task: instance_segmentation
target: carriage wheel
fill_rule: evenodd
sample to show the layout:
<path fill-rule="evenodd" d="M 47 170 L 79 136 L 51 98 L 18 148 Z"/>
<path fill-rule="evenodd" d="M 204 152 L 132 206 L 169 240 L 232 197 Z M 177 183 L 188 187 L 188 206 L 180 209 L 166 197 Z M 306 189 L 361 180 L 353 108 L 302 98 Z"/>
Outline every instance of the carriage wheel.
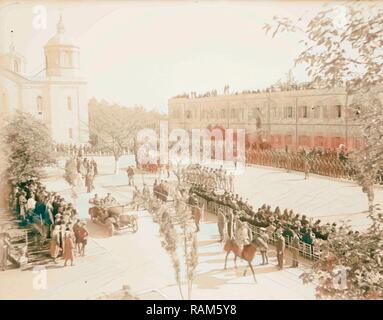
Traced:
<path fill-rule="evenodd" d="M 111 223 L 108 227 L 108 233 L 110 237 L 114 235 L 115 228 L 114 227 L 113 223 Z"/>
<path fill-rule="evenodd" d="M 130 225 L 131 231 L 132 233 L 136 233 L 138 230 L 138 223 L 136 218 L 134 218 L 131 222 L 131 227 Z"/>

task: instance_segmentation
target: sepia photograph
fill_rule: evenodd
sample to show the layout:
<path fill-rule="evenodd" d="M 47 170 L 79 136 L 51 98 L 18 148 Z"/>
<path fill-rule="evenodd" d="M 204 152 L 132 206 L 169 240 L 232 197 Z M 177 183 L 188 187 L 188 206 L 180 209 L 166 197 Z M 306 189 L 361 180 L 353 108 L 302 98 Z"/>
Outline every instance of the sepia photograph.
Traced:
<path fill-rule="evenodd" d="M 239 317 L 239 300 L 383 300 L 383 1 L 197 0 L 0 0 L 0 300 L 143 300 L 148 302 L 144 314 L 176 317 L 206 314 Z M 169 301 L 208 301 L 184 310 Z"/>

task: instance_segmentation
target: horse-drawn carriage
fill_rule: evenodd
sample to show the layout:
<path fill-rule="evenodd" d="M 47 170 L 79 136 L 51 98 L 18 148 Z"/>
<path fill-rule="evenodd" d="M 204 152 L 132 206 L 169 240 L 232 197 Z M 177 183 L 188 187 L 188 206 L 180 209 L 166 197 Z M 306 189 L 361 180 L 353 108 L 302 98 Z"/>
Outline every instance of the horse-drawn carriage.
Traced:
<path fill-rule="evenodd" d="M 127 230 L 133 233 L 137 232 L 138 228 L 138 222 L 137 215 L 133 214 L 128 214 L 129 205 L 125 205 L 115 204 L 117 205 L 101 206 L 96 205 L 90 208 L 89 209 L 89 214 L 93 222 L 107 228 L 108 232 L 110 236 L 121 231 Z"/>

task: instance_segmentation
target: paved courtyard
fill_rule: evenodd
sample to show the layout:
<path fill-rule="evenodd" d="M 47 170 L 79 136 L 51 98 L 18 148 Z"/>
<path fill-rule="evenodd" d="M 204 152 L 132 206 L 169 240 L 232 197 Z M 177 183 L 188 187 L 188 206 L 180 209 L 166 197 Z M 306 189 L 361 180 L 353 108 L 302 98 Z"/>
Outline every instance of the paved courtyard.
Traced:
<path fill-rule="evenodd" d="M 148 297 L 148 292 L 154 291 L 153 298 L 179 299 L 180 297 L 175 281 L 171 261 L 161 246 L 157 225 L 153 223 L 150 214 L 146 212 L 139 212 L 139 229 L 136 234 L 124 233 L 108 238 L 103 229 L 88 221 L 91 237 L 86 257 L 76 259 L 76 266 L 63 268 L 62 261 L 47 268 L 47 289 L 37 289 L 36 284 L 38 274 L 32 270 L 27 271 L 13 270 L 0 273 L 0 299 L 91 299 L 120 290 L 123 284 L 128 284 L 136 294 Z M 248 167 L 243 174 L 237 174 L 235 182 L 236 192 L 248 198 L 256 208 L 264 203 L 283 208 L 289 208 L 326 221 L 338 221 L 349 217 L 355 227 L 362 228 L 366 226 L 366 197 L 355 184 L 313 176 L 308 180 L 304 180 L 301 173 L 288 173 L 275 169 L 260 167 Z M 255 285 L 250 272 L 243 276 L 245 264 L 240 261 L 238 270 L 234 269 L 232 256 L 229 260 L 227 271 L 223 271 L 224 255 L 222 246 L 218 241 L 218 234 L 214 216 L 206 214 L 198 238 L 199 263 L 193 287 L 192 298 L 197 299 L 314 299 L 314 285 L 303 285 L 299 276 L 308 265 L 308 261 L 303 261 L 299 269 L 288 268 L 278 271 L 274 252 L 270 253 L 270 266 L 260 266 L 260 256 L 254 260 L 257 281 Z M 132 196 L 132 188 L 127 185 L 127 178 L 123 169 L 132 162 L 132 157 L 124 157 L 121 161 L 121 169 L 118 175 L 113 175 L 113 161 L 111 157 L 97 158 L 100 174 L 96 179 L 96 192 L 102 197 L 109 191 L 122 203 L 130 203 Z M 46 184 L 48 189 L 58 191 L 70 199 L 69 185 L 63 180 L 63 162 L 60 167 L 47 170 Z M 83 218 L 87 218 L 88 201 L 90 196 L 82 190 L 77 201 L 80 214 Z M 147 183 L 151 186 L 156 176 L 138 174 L 135 179 L 138 184 Z M 383 197 L 382 189 L 378 188 L 375 197 L 378 202 L 382 203 Z M 234 168 L 229 165 L 225 165 L 230 171 Z M 291 265 L 287 256 L 286 265 Z"/>

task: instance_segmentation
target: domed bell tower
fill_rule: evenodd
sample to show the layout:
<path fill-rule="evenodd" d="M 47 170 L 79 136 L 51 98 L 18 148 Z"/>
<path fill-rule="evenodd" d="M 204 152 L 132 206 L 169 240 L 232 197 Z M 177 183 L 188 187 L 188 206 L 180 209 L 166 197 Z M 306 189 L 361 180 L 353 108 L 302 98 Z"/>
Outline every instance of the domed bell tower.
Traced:
<path fill-rule="evenodd" d="M 46 73 L 47 77 L 67 77 L 71 78 L 76 77 L 79 69 L 79 47 L 75 45 L 73 41 L 70 37 L 66 35 L 65 30 L 61 14 L 58 24 L 57 22 L 57 31 L 55 35 L 48 41 L 44 48 L 45 52 L 46 66 Z"/>

